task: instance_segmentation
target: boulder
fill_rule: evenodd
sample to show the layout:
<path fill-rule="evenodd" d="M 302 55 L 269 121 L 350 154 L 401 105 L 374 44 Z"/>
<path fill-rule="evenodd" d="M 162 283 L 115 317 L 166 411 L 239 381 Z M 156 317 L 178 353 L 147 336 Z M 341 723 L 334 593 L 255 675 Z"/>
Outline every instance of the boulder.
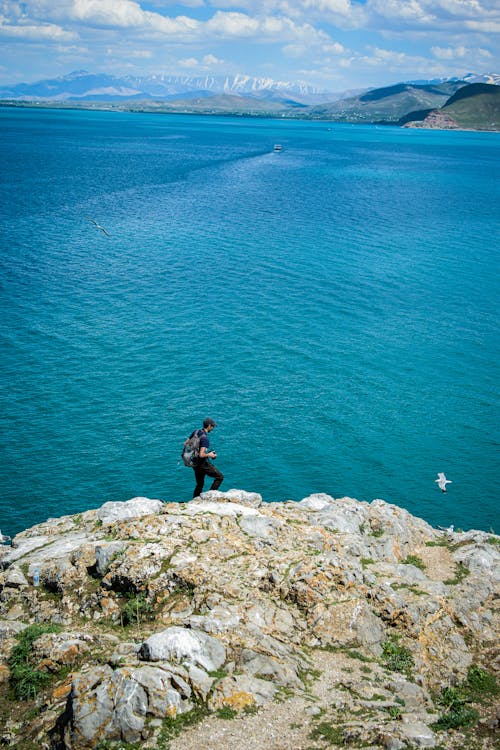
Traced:
<path fill-rule="evenodd" d="M 247 516 L 242 517 L 239 523 L 240 528 L 249 536 L 261 539 L 269 539 L 275 532 L 279 530 L 282 524 L 279 520 L 262 516 Z"/>
<path fill-rule="evenodd" d="M 112 561 L 125 547 L 124 543 L 119 541 L 114 542 L 102 542 L 95 546 L 95 565 L 97 573 L 101 576 L 105 575 Z"/>
<path fill-rule="evenodd" d="M 256 508 L 260 507 L 263 503 L 262 496 L 259 494 L 236 489 L 231 489 L 227 491 L 212 490 L 202 493 L 200 497 L 193 500 L 192 502 L 230 502 L 249 507 Z"/>
<path fill-rule="evenodd" d="M 124 502 L 114 501 L 104 503 L 97 511 L 97 518 L 104 524 L 113 523 L 117 521 L 134 518 L 139 518 L 150 515 L 158 514 L 163 506 L 162 500 L 150 499 L 143 497 L 136 497 Z"/>
<path fill-rule="evenodd" d="M 217 683 L 211 696 L 210 696 L 208 705 L 211 710 L 224 707 L 228 707 L 238 711 L 256 706 L 261 706 L 273 699 L 277 688 L 272 682 L 243 674 L 244 675 L 231 676 L 225 677 Z"/>
<path fill-rule="evenodd" d="M 208 672 L 216 670 L 224 664 L 226 657 L 226 652 L 222 642 L 198 630 L 183 628 L 175 625 L 163 631 L 155 634 L 144 641 L 139 650 L 139 657 L 146 661 L 171 661 L 190 664 L 204 668 Z"/>
<path fill-rule="evenodd" d="M 318 511 L 323 510 L 328 507 L 334 502 L 334 498 L 329 495 L 322 493 L 315 493 L 317 494 L 312 494 L 296 503 L 296 507 L 302 509 L 314 511 Z"/>
<path fill-rule="evenodd" d="M 26 578 L 21 569 L 13 565 L 7 571 L 5 575 L 4 581 L 4 585 L 7 587 L 19 589 L 20 588 L 28 586 L 28 582 Z"/>
<path fill-rule="evenodd" d="M 253 516 L 260 515 L 257 509 L 242 504 L 231 502 L 216 502 L 201 500 L 197 502 L 192 501 L 184 505 L 182 509 L 185 513 L 192 516 L 207 513 L 222 517 Z"/>

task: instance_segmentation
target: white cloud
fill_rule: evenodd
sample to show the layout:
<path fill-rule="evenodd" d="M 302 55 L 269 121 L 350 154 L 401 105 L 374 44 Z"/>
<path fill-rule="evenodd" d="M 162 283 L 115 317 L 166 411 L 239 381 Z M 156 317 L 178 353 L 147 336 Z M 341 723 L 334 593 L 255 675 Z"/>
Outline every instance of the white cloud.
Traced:
<path fill-rule="evenodd" d="M 179 60 L 178 63 L 180 67 L 190 69 L 196 69 L 198 68 L 200 64 L 198 59 L 194 57 L 189 57 L 191 58 L 187 58 Z"/>
<path fill-rule="evenodd" d="M 194 69 L 202 71 L 206 71 L 223 64 L 225 61 L 218 58 L 212 54 L 205 54 L 201 60 L 195 57 L 186 58 L 179 61 L 179 65 L 184 68 L 190 69 Z"/>
<path fill-rule="evenodd" d="M 421 28 L 431 29 L 441 33 L 452 30 L 461 31 L 465 28 L 481 31 L 493 32 L 500 29 L 500 6 L 496 0 L 367 0 L 366 9 L 370 17 L 369 25 L 374 26 L 378 23 L 378 29 L 384 29 L 380 24 L 385 21 L 387 29 L 397 29 L 402 31 L 406 28 L 416 29 Z"/>
<path fill-rule="evenodd" d="M 74 32 L 66 31 L 58 25 L 50 24 L 20 24 L 18 25 L 6 24 L 0 19 L 0 36 L 23 41 L 40 41 L 69 42 L 77 39 L 78 35 Z"/>
<path fill-rule="evenodd" d="M 436 58 L 449 60 L 464 57 L 469 51 L 463 46 L 453 48 L 451 47 L 446 48 L 436 47 L 432 47 L 431 51 Z"/>
<path fill-rule="evenodd" d="M 208 54 L 204 56 L 202 61 L 205 66 L 212 66 L 224 64 L 224 60 L 218 58 L 214 55 L 210 54 Z"/>

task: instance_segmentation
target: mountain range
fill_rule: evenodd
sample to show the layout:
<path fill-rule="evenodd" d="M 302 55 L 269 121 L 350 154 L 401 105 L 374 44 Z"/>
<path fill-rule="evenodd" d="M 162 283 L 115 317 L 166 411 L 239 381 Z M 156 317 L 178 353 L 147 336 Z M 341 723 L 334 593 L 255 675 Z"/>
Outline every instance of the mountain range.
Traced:
<path fill-rule="evenodd" d="M 95 74 L 80 70 L 55 79 L 46 79 L 31 83 L 22 83 L 9 86 L 0 86 L 0 100 L 60 101 L 110 101 L 159 100 L 166 101 L 224 95 L 242 96 L 280 102 L 291 105 L 315 105 L 348 98 L 368 90 L 362 89 L 337 92 L 322 90 L 301 81 L 284 82 L 268 78 L 256 78 L 241 74 L 230 76 L 176 76 L 159 74 L 147 76 L 116 76 L 103 73 Z M 470 74 L 461 79 L 450 79 L 467 83 L 483 83 L 500 84 L 500 74 Z M 444 79 L 435 79 L 430 81 L 408 81 L 407 85 L 424 86 L 441 85 L 449 82 Z"/>
<path fill-rule="evenodd" d="M 312 104 L 330 100 L 342 96 L 321 90 L 302 82 L 289 82 L 279 81 L 269 78 L 257 78 L 244 75 L 224 76 L 173 76 L 169 75 L 131 76 L 118 77 L 106 74 L 93 74 L 80 69 L 60 78 L 43 80 L 32 83 L 23 83 L 10 86 L 0 86 L 0 99 L 29 99 L 35 101 L 110 101 L 159 100 L 166 101 L 224 95 L 246 96 L 278 101 L 283 104 Z"/>
<path fill-rule="evenodd" d="M 426 117 L 432 112 L 443 110 L 455 127 L 491 130 L 500 129 L 500 75 L 491 73 L 482 75 L 470 74 L 460 79 L 412 81 L 374 89 L 337 92 L 322 91 L 305 83 L 276 81 L 269 78 L 254 78 L 242 75 L 201 77 L 156 75 L 140 77 L 118 77 L 106 74 L 93 74 L 86 71 L 76 71 L 66 76 L 29 83 L 0 87 L 0 100 L 5 104 L 23 106 L 35 103 L 42 106 L 76 107 L 149 112 L 166 112 L 263 116 L 280 116 L 290 118 L 326 120 L 350 123 L 380 123 L 406 125 L 410 122 L 419 122 L 422 126 L 437 127 L 435 118 L 433 125 L 427 125 Z"/>

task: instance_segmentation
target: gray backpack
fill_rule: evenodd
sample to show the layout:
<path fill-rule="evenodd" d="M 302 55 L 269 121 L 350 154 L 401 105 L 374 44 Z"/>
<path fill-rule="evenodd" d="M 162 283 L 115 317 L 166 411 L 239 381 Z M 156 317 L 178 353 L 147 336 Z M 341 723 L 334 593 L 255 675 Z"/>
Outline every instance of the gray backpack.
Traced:
<path fill-rule="evenodd" d="M 182 460 L 185 466 L 192 467 L 196 465 L 196 462 L 199 456 L 200 444 L 200 439 L 202 430 L 195 430 L 190 437 L 186 439 L 183 445 L 183 449 L 181 455 Z"/>

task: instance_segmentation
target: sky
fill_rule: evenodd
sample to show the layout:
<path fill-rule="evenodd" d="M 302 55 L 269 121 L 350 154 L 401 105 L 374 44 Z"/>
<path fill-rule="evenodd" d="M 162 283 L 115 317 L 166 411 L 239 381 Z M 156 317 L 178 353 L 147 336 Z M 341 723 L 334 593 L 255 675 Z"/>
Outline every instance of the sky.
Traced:
<path fill-rule="evenodd" d="M 387 85 L 401 81 L 499 72 L 500 0 L 185 0 L 181 2 L 161 0 L 0 0 L 0 84 L 12 84 L 62 76 L 76 70 L 120 75 L 246 75 L 284 81 L 302 81 L 326 92 Z"/>

